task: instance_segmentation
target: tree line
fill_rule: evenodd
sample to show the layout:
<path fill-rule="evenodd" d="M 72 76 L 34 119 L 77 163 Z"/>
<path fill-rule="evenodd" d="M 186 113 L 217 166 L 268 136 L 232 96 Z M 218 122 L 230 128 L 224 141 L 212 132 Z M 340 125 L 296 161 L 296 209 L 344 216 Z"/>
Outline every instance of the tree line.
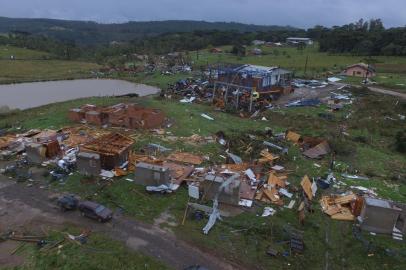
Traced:
<path fill-rule="evenodd" d="M 319 50 L 323 52 L 338 53 L 348 53 L 365 56 L 371 55 L 406 56 L 406 27 L 399 27 L 386 29 L 380 19 L 374 19 L 367 21 L 361 19 L 357 22 L 348 24 L 341 26 L 336 26 L 329 28 L 318 26 L 307 30 L 308 36 L 316 39 L 319 43 Z"/>
<path fill-rule="evenodd" d="M 341 26 L 336 26 L 329 28 L 321 26 L 316 26 L 307 30 L 294 28 L 277 28 L 253 31 L 225 30 L 196 30 L 187 32 L 169 33 L 133 39 L 129 41 L 106 44 L 89 45 L 77 44 L 75 40 L 69 39 L 55 39 L 47 36 L 18 31 L 14 31 L 6 35 L 0 36 L 0 45 L 5 44 L 48 52 L 58 58 L 65 59 L 82 59 L 94 61 L 101 63 L 112 57 L 134 54 L 159 55 L 179 51 L 193 51 L 225 45 L 233 45 L 234 51 L 237 55 L 247 45 L 251 44 L 253 40 L 261 40 L 273 42 L 284 42 L 288 36 L 309 37 L 319 42 L 319 48 L 320 52 L 339 53 L 350 53 L 356 55 L 389 55 L 402 56 L 406 55 L 406 27 L 401 27 L 385 29 L 380 19 L 365 21 L 361 19 L 357 22 Z"/>

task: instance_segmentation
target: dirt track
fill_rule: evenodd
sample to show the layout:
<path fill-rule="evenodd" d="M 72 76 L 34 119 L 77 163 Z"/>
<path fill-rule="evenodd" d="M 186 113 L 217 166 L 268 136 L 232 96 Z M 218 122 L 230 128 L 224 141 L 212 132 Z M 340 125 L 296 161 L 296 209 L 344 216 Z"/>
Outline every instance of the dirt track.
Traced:
<path fill-rule="evenodd" d="M 50 198 L 55 197 L 55 194 L 35 187 L 28 187 L 24 184 L 17 184 L 13 181 L 6 179 L 0 175 L 0 230 L 23 228 L 35 228 L 38 230 L 42 226 L 53 226 L 57 227 L 67 223 L 78 226 L 82 228 L 88 228 L 95 232 L 103 233 L 112 238 L 123 242 L 130 248 L 156 258 L 176 269 L 183 269 L 188 266 L 193 265 L 200 265 L 206 267 L 211 270 L 222 269 L 244 269 L 239 267 L 214 256 L 203 252 L 192 246 L 184 242 L 179 240 L 171 233 L 156 226 L 145 224 L 119 214 L 115 214 L 113 221 L 105 224 L 101 224 L 95 221 L 80 216 L 78 211 L 62 213 Z M 0 257 L 0 259 L 5 265 L 8 261 L 11 264 L 22 259 L 17 257 Z M 9 248 L 0 245 L 0 251 Z"/>
<path fill-rule="evenodd" d="M 399 92 L 386 89 L 375 87 L 370 87 L 369 85 L 368 89 L 374 92 L 392 96 L 399 97 L 406 100 L 406 95 L 405 93 L 401 93 Z"/>

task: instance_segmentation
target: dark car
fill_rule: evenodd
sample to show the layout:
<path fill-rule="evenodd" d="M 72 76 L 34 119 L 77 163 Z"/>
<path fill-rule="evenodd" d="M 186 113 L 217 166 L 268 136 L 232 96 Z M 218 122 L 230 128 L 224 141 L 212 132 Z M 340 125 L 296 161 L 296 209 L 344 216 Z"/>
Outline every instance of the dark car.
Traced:
<path fill-rule="evenodd" d="M 208 269 L 202 266 L 198 265 L 192 265 L 194 266 L 190 266 L 184 269 L 185 270 L 208 270 Z"/>
<path fill-rule="evenodd" d="M 75 210 L 78 206 L 78 199 L 76 198 L 72 195 L 66 195 L 58 199 L 57 204 L 63 212 L 64 211 L 71 210 Z"/>
<path fill-rule="evenodd" d="M 82 215 L 99 221 L 100 222 L 105 222 L 111 219 L 113 214 L 113 212 L 109 209 L 102 205 L 95 202 L 89 201 L 85 201 L 80 203 L 78 207 L 82 214 Z"/>

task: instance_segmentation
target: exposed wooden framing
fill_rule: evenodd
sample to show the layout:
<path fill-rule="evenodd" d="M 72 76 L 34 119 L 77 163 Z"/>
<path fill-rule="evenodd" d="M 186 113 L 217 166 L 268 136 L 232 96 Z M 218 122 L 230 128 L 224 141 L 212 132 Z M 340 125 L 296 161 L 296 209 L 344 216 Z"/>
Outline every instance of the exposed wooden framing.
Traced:
<path fill-rule="evenodd" d="M 101 137 L 83 146 L 83 149 L 89 150 L 95 152 L 106 155 L 112 155 L 119 154 L 124 151 L 135 142 L 132 139 L 125 136 L 117 133 L 112 133 L 114 134 L 109 134 Z"/>
<path fill-rule="evenodd" d="M 250 97 L 250 113 L 252 109 L 253 100 L 252 97 L 253 87 L 244 86 L 231 83 L 224 82 L 220 81 L 216 81 L 214 84 L 213 95 L 213 101 L 216 91 L 217 85 L 223 85 L 227 87 L 225 97 L 224 95 L 225 104 L 227 104 L 228 95 L 228 91 L 229 87 L 234 87 L 238 89 L 238 90 L 243 89 L 249 90 L 251 92 Z M 237 110 L 239 106 L 239 95 L 237 95 L 237 99 L 236 108 Z"/>

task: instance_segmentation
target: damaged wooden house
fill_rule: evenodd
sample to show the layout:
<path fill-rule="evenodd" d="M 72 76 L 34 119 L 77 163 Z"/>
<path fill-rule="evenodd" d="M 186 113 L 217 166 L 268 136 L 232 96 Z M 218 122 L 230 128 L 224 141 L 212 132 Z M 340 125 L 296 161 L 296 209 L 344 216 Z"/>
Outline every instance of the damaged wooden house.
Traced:
<path fill-rule="evenodd" d="M 210 69 L 209 73 L 214 84 L 213 93 L 213 102 L 217 103 L 224 103 L 223 106 L 229 104 L 233 105 L 236 109 L 243 109 L 250 112 L 259 107 L 268 105 L 271 101 L 276 99 L 282 95 L 291 93 L 293 91 L 290 84 L 292 77 L 292 72 L 278 67 L 269 67 L 253 65 L 227 65 L 217 66 Z"/>
<path fill-rule="evenodd" d="M 110 133 L 83 145 L 80 147 L 80 151 L 77 156 L 77 168 L 82 174 L 91 175 L 96 175 L 100 174 L 100 169 L 107 170 L 112 170 L 123 166 L 129 159 L 129 154 L 134 143 L 134 140 L 118 133 Z"/>
<path fill-rule="evenodd" d="M 68 118 L 74 122 L 86 123 L 99 126 L 107 125 L 117 127 L 121 127 L 131 129 L 146 129 L 157 128 L 163 125 L 165 120 L 165 116 L 163 112 L 157 109 L 146 108 L 133 104 L 127 104 L 122 103 L 107 107 L 100 107 L 88 104 L 78 108 L 69 109 Z"/>

